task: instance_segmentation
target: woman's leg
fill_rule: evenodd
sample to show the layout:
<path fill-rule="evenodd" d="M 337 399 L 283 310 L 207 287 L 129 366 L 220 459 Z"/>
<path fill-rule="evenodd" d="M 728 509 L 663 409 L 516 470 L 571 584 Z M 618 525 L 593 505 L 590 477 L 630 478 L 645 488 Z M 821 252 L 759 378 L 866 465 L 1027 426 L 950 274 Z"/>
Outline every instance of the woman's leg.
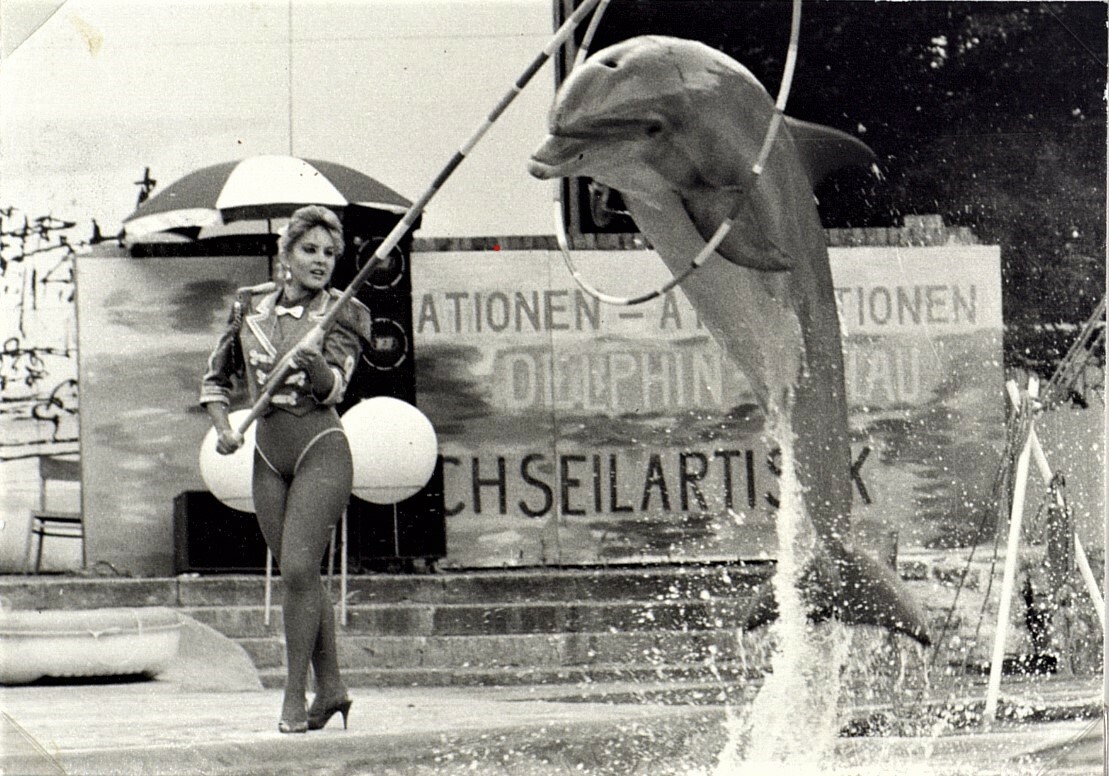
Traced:
<path fill-rule="evenodd" d="M 285 480 L 266 463 L 256 450 L 254 460 L 252 482 L 252 493 L 256 515 L 262 533 L 268 547 L 275 559 L 279 559 L 281 554 L 281 540 L 284 527 L 287 486 Z"/>
<path fill-rule="evenodd" d="M 270 551 L 278 562 L 281 572 L 283 588 L 285 584 L 284 569 L 281 563 L 288 493 L 288 485 L 283 477 L 279 474 L 256 452 L 254 461 L 252 494 L 256 513 L 260 528 Z M 290 694 L 288 680 L 280 720 L 295 724 L 305 720 L 305 696 L 302 689 L 298 699 L 296 686 Z M 288 644 L 289 616 L 287 601 L 283 606 L 286 635 L 286 652 L 287 672 L 290 664 Z"/>
<path fill-rule="evenodd" d="M 320 568 L 332 529 L 349 500 L 352 476 L 352 464 L 346 438 L 342 433 L 332 432 L 319 437 L 303 455 L 287 494 L 280 560 L 281 573 L 285 592 L 283 611 L 285 623 L 288 674 L 285 693 L 286 712 L 304 708 L 309 663 L 315 661 L 320 692 L 329 693 L 341 685 L 336 654 L 333 612 L 321 577 Z"/>
<path fill-rule="evenodd" d="M 321 595 L 319 628 L 311 660 L 316 683 L 316 696 L 312 706 L 323 708 L 331 701 L 343 699 L 346 695 L 346 688 L 340 676 L 338 659 L 335 620 L 331 601 L 325 586 L 321 583 Z"/>

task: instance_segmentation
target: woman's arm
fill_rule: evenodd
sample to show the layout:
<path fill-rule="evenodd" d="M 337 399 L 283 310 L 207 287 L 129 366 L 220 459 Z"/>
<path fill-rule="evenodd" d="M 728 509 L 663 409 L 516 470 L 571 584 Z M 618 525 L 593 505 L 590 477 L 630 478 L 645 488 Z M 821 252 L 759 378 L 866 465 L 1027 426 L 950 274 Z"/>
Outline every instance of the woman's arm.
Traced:
<path fill-rule="evenodd" d="M 227 405 L 218 401 L 213 401 L 204 404 L 212 423 L 218 434 L 216 450 L 221 454 L 226 455 L 233 453 L 243 445 L 243 436 L 236 430 L 231 427 Z"/>
<path fill-rule="evenodd" d="M 210 355 L 201 382 L 199 404 L 206 405 L 215 401 L 226 406 L 230 405 L 234 377 L 241 377 L 246 373 L 239 341 L 243 301 L 237 298 L 234 303 L 226 326 Z"/>
<path fill-rule="evenodd" d="M 204 406 L 218 435 L 217 452 L 226 455 L 232 453 L 243 445 L 243 436 L 231 428 L 229 417 L 230 399 L 234 376 L 244 375 L 244 366 L 238 340 L 243 301 L 236 298 L 226 327 L 208 359 L 206 370 L 202 378 L 199 403 Z"/>
<path fill-rule="evenodd" d="M 315 389 L 317 383 L 313 382 L 315 396 L 320 403 L 333 405 L 341 403 L 345 396 L 351 379 L 362 353 L 363 343 L 369 341 L 371 334 L 371 317 L 369 309 L 357 299 L 351 299 L 339 314 L 335 323 L 324 339 L 321 349 L 324 363 L 329 369 L 332 377 L 327 394 Z"/>
<path fill-rule="evenodd" d="M 369 310 L 358 299 L 352 299 L 342 311 L 318 348 L 299 348 L 294 352 L 293 360 L 297 367 L 304 370 L 310 380 L 313 395 L 320 404 L 335 405 L 343 401 L 353 373 L 361 354 L 363 339 L 369 340 L 371 324 Z"/>

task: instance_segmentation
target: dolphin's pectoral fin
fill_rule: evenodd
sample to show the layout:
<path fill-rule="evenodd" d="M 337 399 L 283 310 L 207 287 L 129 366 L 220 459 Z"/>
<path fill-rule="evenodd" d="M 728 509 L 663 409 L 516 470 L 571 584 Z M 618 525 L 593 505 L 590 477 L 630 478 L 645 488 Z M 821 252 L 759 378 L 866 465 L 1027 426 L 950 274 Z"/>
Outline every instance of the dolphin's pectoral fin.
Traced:
<path fill-rule="evenodd" d="M 892 570 L 862 553 L 838 547 L 833 555 L 822 556 L 806 567 L 802 575 L 801 587 L 810 620 L 819 621 L 833 617 L 845 623 L 877 625 L 907 635 L 925 646 L 932 644 L 923 613 L 903 590 L 900 581 Z M 748 631 L 775 620 L 779 612 L 772 585 L 768 580 L 757 590 L 744 618 L 743 628 Z"/>
<path fill-rule="evenodd" d="M 792 269 L 796 263 L 792 257 L 766 235 L 762 219 L 758 218 L 753 204 L 747 193 L 737 189 L 718 189 L 695 194 L 688 194 L 682 202 L 686 213 L 703 240 L 707 242 L 733 211 L 737 198 L 744 197 L 733 226 L 716 250 L 721 256 L 733 264 L 763 271 L 784 271 Z"/>
<path fill-rule="evenodd" d="M 722 204 L 698 203 L 682 199 L 675 193 L 671 192 L 664 195 L 656 194 L 651 201 L 629 194 L 622 194 L 629 213 L 639 229 L 657 250 L 684 268 L 701 250 L 731 210 L 731 200 Z M 778 271 L 791 269 L 794 263 L 787 255 L 773 248 L 742 213 L 724 241 L 715 252 L 733 264 L 759 270 Z"/>

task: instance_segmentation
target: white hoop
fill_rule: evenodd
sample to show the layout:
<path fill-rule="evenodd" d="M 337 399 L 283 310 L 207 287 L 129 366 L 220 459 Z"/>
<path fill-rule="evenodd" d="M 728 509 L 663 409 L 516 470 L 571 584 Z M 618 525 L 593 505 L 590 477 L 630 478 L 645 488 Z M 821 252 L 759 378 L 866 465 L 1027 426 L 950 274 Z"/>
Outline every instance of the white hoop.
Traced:
<path fill-rule="evenodd" d="M 563 205 L 561 180 L 555 183 L 554 224 L 557 245 L 569 272 L 581 289 L 601 302 L 617 306 L 631 306 L 657 298 L 676 287 L 706 262 L 732 228 L 741 208 L 741 200 L 735 204 L 699 253 L 693 258 L 688 267 L 658 289 L 633 297 L 619 297 L 600 291 L 586 281 L 574 265 L 562 216 Z M 796 66 L 800 23 L 801 0 L 793 0 L 790 37 L 782 80 L 772 116 L 758 156 L 751 171 L 756 181 L 761 174 L 782 121 Z M 576 57 L 574 67 L 584 61 L 600 18 L 610 0 L 602 0 L 595 11 Z"/>

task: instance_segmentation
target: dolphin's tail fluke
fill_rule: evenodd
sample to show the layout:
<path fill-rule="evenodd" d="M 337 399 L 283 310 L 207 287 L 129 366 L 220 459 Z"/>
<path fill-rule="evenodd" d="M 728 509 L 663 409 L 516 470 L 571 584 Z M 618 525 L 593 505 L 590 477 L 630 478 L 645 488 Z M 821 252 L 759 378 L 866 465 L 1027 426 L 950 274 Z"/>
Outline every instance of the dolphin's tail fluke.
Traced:
<path fill-rule="evenodd" d="M 923 611 L 910 597 L 894 571 L 860 552 L 839 546 L 815 559 L 805 570 L 801 584 L 810 619 L 819 621 L 832 617 L 849 624 L 872 624 L 905 634 L 928 647 L 931 643 Z M 771 582 L 767 581 L 760 586 L 744 618 L 743 629 L 750 630 L 774 620 L 779 614 Z"/>

